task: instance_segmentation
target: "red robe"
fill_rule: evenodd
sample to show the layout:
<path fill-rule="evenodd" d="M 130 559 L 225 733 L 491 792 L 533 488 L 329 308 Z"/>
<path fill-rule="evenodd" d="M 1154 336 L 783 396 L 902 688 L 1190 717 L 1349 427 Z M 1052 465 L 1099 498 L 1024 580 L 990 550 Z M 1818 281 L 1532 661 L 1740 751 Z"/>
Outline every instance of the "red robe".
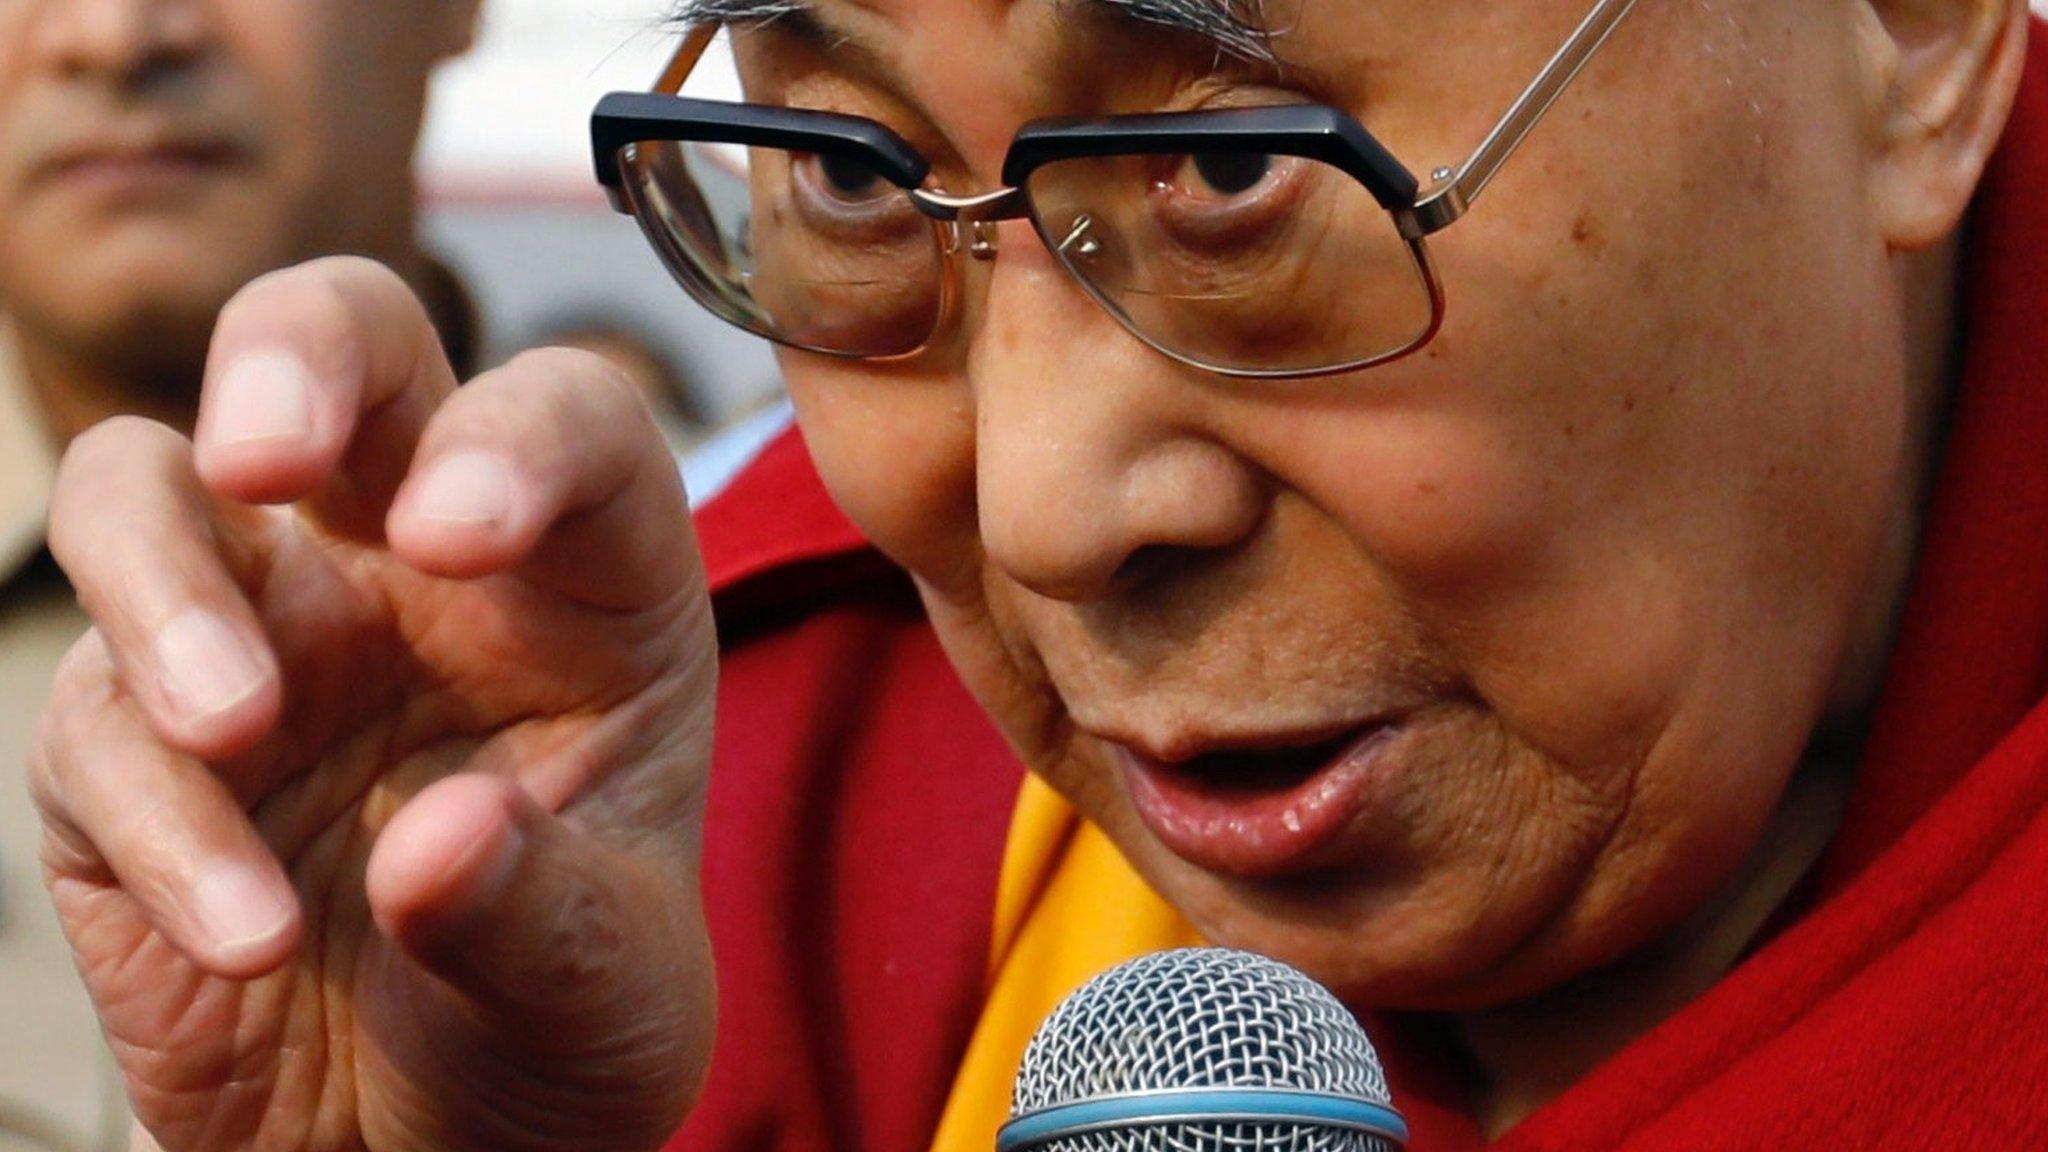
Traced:
<path fill-rule="evenodd" d="M 1914 587 L 1850 810 L 1801 914 L 1703 997 L 1617 1055 L 1490 1147 L 1507 1152 L 2048 1148 L 2048 489 L 2048 234 L 2048 40 L 2037 34 L 2010 127 L 1979 195 L 1967 253 L 1963 374 Z M 673 1148 L 701 1152 L 925 1152 L 986 989 L 996 876 L 1022 769 L 950 670 L 908 586 L 834 509 L 793 432 L 699 516 L 725 650 L 704 875 L 720 988 L 718 1047 L 707 1092 Z M 1486 1146 L 1449 1087 L 1383 1034 L 1398 1100 L 1414 1129 L 1413 1152 L 1465 1152 Z"/>

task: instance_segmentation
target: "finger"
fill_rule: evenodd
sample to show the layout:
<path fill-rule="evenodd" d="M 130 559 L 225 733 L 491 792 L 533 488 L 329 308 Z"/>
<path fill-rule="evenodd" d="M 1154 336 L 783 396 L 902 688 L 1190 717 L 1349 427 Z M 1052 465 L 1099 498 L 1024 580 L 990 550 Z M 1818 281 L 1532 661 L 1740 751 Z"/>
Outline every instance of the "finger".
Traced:
<path fill-rule="evenodd" d="M 281 684 L 276 655 L 223 555 L 245 549 L 211 513 L 193 469 L 188 442 L 170 429 L 138 418 L 117 418 L 88 431 L 73 442 L 61 464 L 51 503 L 50 547 L 96 624 L 129 692 L 141 703 L 159 733 L 179 751 L 209 759 L 233 754 L 255 743 L 276 723 L 281 707 Z"/>
<path fill-rule="evenodd" d="M 414 797 L 383 830 L 367 866 L 366 889 L 378 926 L 452 993 L 447 1020 L 409 1021 L 405 1033 L 528 1066 L 518 1080 L 548 1104 L 523 1123 L 543 1125 L 586 1113 L 571 1103 L 579 1095 L 608 1115 L 614 1147 L 654 1147 L 672 1132 L 693 1094 L 709 1052 L 713 1001 L 709 953 L 694 887 L 671 868 L 614 849 L 538 807 L 515 783 L 492 776 L 468 775 L 442 780 Z M 394 1061 L 433 1060 L 432 1054 L 394 1052 Z"/>
<path fill-rule="evenodd" d="M 313 510 L 341 530 L 377 531 L 391 493 L 403 477 L 421 427 L 457 382 L 429 315 L 410 288 L 394 272 L 369 260 L 337 256 L 268 275 L 248 285 L 223 309 L 209 359 L 196 436 L 199 471 L 213 492 L 248 503 L 279 503 L 313 499 Z"/>
<path fill-rule="evenodd" d="M 230 979 L 249 979 L 274 970 L 293 953 L 301 930 L 301 913 L 289 880 L 237 801 L 203 763 L 161 745 L 118 692 L 106 650 L 91 633 L 65 661 L 31 775 L 51 845 L 48 857 L 58 872 L 86 879 L 111 879 L 139 904 L 152 925 L 178 950 L 204 970 Z"/>
<path fill-rule="evenodd" d="M 516 568 L 533 581 L 580 602 L 618 611 L 652 607 L 701 585 L 702 575 L 677 467 L 642 401 L 618 370 L 598 356 L 565 350 L 529 353 L 473 382 L 441 407 L 423 437 L 413 470 L 393 507 L 386 531 L 394 549 L 405 562 L 434 575 L 469 578 Z"/>

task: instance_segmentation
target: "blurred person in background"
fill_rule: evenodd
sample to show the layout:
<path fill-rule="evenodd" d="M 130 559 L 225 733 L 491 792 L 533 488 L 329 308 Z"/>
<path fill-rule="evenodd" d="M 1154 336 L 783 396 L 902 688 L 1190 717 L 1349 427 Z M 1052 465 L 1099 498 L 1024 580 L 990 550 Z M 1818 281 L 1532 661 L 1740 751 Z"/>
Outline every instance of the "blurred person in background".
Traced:
<path fill-rule="evenodd" d="M 429 71 L 471 43 L 479 0 L 8 0 L 0 5 L 0 577 L 0 918 L 0 1149 L 85 1146 L 127 1136 L 124 1111 L 93 1016 L 38 881 L 38 829 L 21 777 L 34 722 L 59 657 L 87 625 L 62 577 L 44 556 L 44 510 L 60 450 L 78 431 L 117 413 L 139 413 L 188 430 L 193 421 L 209 336 L 223 304 L 253 278 L 325 253 L 365 253 L 395 268 L 426 303 L 455 361 L 467 364 L 477 340 L 466 293 L 416 240 L 413 162 Z M 287 434 L 308 417 L 286 391 L 257 396 L 229 419 Z"/>

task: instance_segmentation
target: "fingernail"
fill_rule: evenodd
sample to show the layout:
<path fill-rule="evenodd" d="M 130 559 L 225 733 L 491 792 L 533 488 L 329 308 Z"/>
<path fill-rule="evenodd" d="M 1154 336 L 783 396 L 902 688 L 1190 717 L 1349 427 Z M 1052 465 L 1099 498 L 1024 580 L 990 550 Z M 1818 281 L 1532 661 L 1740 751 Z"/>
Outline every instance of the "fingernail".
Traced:
<path fill-rule="evenodd" d="M 311 372 L 300 358 L 283 351 L 263 351 L 244 355 L 223 370 L 215 386 L 216 394 L 209 406 L 208 438 L 218 445 L 236 445 L 285 440 L 302 440 L 313 435 Z"/>
<path fill-rule="evenodd" d="M 267 943 L 289 929 L 293 910 L 264 878 L 243 868 L 225 865 L 213 867 L 198 877 L 194 891 L 195 916 L 218 951 L 231 958 Z"/>
<path fill-rule="evenodd" d="M 156 652 L 167 693 L 181 710 L 193 717 L 210 717 L 226 711 L 262 689 L 270 676 L 266 668 L 227 622 L 211 612 L 194 608 L 172 619 L 156 635 Z"/>
<path fill-rule="evenodd" d="M 413 503 L 415 513 L 429 520 L 462 525 L 500 524 L 510 518 L 513 482 L 511 469 L 501 458 L 488 453 L 471 451 L 452 455 L 434 464 L 418 485 Z"/>

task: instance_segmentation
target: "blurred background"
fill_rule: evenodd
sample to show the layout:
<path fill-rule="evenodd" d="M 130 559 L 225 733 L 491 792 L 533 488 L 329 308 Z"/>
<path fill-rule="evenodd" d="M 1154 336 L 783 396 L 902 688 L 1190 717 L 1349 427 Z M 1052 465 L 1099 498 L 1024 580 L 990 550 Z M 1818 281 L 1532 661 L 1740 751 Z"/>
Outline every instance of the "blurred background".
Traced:
<path fill-rule="evenodd" d="M 767 346 L 712 319 L 677 289 L 627 217 L 613 213 L 593 180 L 586 118 L 598 97 L 611 90 L 649 88 L 675 47 L 676 37 L 660 23 L 661 0 L 486 0 L 481 36 L 474 53 L 445 67 L 437 79 L 423 142 L 422 173 L 428 240 L 464 278 L 476 297 L 487 326 L 486 362 L 537 343 L 571 342 L 630 359 L 641 353 L 648 376 L 666 375 L 683 400 L 678 448 L 689 452 L 711 432 L 771 408 L 781 391 Z M 693 76 L 691 94 L 737 99 L 737 83 L 721 43 Z"/>

